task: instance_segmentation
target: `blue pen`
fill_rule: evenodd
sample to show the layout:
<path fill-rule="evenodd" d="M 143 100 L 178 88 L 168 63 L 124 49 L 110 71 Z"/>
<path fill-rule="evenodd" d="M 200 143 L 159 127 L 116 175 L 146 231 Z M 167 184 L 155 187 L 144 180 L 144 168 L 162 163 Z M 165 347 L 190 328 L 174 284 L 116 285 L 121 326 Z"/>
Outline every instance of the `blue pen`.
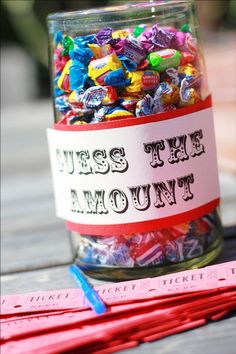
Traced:
<path fill-rule="evenodd" d="M 69 267 L 70 274 L 71 273 L 72 274 L 76 281 L 80 285 L 83 292 L 85 296 L 89 302 L 93 310 L 98 314 L 102 314 L 106 312 L 106 307 L 104 303 L 101 299 L 98 294 L 89 283 L 79 268 L 74 264 Z"/>

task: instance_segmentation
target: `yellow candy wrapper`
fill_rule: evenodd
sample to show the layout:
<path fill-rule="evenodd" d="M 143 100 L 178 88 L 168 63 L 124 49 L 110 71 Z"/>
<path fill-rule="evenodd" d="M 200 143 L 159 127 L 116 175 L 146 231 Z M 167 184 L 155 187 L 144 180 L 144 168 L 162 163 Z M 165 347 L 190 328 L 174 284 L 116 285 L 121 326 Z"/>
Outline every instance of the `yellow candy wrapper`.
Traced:
<path fill-rule="evenodd" d="M 106 120 L 112 120 L 126 118 L 130 118 L 135 116 L 131 113 L 132 112 L 126 110 L 121 107 L 116 106 L 110 113 L 109 113 L 104 116 Z"/>
<path fill-rule="evenodd" d="M 69 73 L 70 67 L 72 64 L 72 60 L 69 60 L 66 64 L 57 82 L 58 87 L 66 92 L 71 92 L 69 78 Z"/>
<path fill-rule="evenodd" d="M 112 37 L 115 39 L 119 38 L 123 39 L 129 36 L 131 32 L 130 30 L 126 29 L 122 30 L 119 30 L 115 31 L 112 33 Z"/>
<path fill-rule="evenodd" d="M 109 51 L 110 45 L 108 44 L 101 46 L 100 46 L 97 44 L 88 44 L 88 46 L 91 50 L 93 53 L 95 58 L 97 59 L 102 58 L 108 55 L 109 53 Z"/>
<path fill-rule="evenodd" d="M 137 71 L 133 72 L 127 72 L 127 76 L 126 74 L 127 79 L 130 79 L 130 85 L 126 87 L 125 88 L 126 91 L 130 93 L 134 92 L 138 92 L 142 91 L 142 83 L 143 71 Z"/>
<path fill-rule="evenodd" d="M 179 66 L 178 71 L 179 74 L 183 74 L 187 76 L 192 76 L 193 79 L 197 78 L 199 76 L 199 72 L 192 64 L 188 63 L 189 64 L 184 64 L 186 65 Z"/>
<path fill-rule="evenodd" d="M 168 85 L 171 87 L 171 91 L 167 93 L 163 93 L 161 96 L 161 102 L 166 105 L 176 104 L 179 100 L 180 96 L 180 91 L 179 87 L 171 83 Z"/>
<path fill-rule="evenodd" d="M 96 85 L 100 85 L 104 86 L 105 84 L 104 79 L 109 72 L 122 68 L 122 65 L 120 61 L 117 56 L 113 53 L 113 54 L 108 55 L 103 58 L 98 59 L 94 60 L 91 61 L 88 67 L 88 74 L 90 78 L 94 81 Z"/>

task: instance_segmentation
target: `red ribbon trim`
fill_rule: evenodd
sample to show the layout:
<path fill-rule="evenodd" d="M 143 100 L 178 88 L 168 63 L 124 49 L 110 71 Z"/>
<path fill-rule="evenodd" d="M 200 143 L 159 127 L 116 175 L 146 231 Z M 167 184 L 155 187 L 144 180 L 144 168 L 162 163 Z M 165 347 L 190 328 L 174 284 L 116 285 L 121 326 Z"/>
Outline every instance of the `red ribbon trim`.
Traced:
<path fill-rule="evenodd" d="M 173 111 L 161 113 L 145 116 L 133 118 L 119 119 L 112 121 L 102 122 L 98 124 L 94 123 L 95 124 L 71 125 L 66 125 L 63 121 L 54 124 L 54 129 L 58 130 L 67 131 L 88 131 L 109 129 L 125 127 L 144 124 L 160 121 L 176 118 L 212 107 L 212 100 L 210 94 L 205 100 L 190 106 L 179 108 Z"/>
<path fill-rule="evenodd" d="M 185 212 L 167 217 L 159 218 L 153 220 L 131 223 L 122 224 L 102 225 L 93 225 L 79 224 L 71 222 L 65 222 L 66 227 L 71 231 L 79 232 L 81 234 L 96 236 L 94 235 L 104 236 L 124 234 L 130 234 L 139 232 L 146 232 L 165 228 L 182 223 L 188 222 L 209 213 L 219 205 L 220 200 L 221 199 L 217 198 L 199 207 L 186 212 Z"/>

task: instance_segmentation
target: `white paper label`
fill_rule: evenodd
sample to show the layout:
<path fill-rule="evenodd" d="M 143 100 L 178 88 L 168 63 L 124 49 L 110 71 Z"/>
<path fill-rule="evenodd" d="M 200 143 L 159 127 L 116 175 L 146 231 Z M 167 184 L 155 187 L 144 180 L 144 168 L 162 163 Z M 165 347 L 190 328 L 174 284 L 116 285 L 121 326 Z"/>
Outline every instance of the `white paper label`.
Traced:
<path fill-rule="evenodd" d="M 82 233 L 106 235 L 115 232 L 137 232 L 141 230 L 150 230 L 182 222 L 193 219 L 211 210 L 218 204 L 219 190 L 212 108 L 208 108 L 203 110 L 175 118 L 142 124 L 90 131 L 64 131 L 53 129 L 48 129 L 48 140 L 55 193 L 56 215 L 66 220 L 70 228 Z"/>

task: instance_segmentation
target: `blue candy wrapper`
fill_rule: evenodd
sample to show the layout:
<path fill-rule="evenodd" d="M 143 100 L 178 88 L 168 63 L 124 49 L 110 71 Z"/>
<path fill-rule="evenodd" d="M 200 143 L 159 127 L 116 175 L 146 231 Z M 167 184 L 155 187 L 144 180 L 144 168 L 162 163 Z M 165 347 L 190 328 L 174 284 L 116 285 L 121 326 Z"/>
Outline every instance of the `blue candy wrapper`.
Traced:
<path fill-rule="evenodd" d="M 131 80 L 127 80 L 124 73 L 122 68 L 115 70 L 108 73 L 104 79 L 105 84 L 108 86 L 113 86 L 117 87 L 121 86 L 125 86 L 129 85 L 130 81 Z"/>

